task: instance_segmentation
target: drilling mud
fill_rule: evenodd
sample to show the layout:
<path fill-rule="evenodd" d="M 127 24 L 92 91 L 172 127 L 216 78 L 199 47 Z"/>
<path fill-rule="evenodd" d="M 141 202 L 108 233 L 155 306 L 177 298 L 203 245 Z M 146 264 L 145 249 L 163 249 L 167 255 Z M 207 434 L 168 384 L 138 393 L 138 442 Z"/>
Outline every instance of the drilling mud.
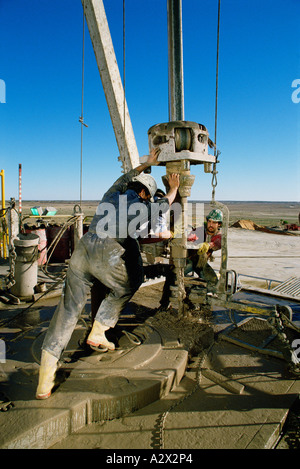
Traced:
<path fill-rule="evenodd" d="M 181 347 L 188 351 L 190 357 L 200 353 L 209 346 L 214 337 L 213 326 L 214 321 L 212 313 L 209 307 L 202 306 L 202 308 L 197 310 L 190 310 L 183 315 L 178 314 L 177 310 L 161 308 L 159 302 L 162 295 L 164 281 L 148 286 L 138 291 L 132 299 L 133 307 L 137 318 L 147 319 L 151 326 L 158 330 L 168 331 L 168 335 L 173 337 L 173 340 L 178 342 Z"/>

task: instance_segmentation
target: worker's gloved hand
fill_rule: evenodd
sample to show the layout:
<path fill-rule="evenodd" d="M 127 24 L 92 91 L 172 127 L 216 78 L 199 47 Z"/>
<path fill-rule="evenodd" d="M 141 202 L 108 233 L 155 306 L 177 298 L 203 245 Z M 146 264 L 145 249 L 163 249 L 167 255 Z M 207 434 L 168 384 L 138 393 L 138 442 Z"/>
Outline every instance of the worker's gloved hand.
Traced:
<path fill-rule="evenodd" d="M 207 253 L 210 247 L 209 243 L 203 242 L 203 243 L 199 245 L 199 248 L 197 252 L 199 256 L 200 255 L 206 253 Z"/>
<path fill-rule="evenodd" d="M 209 256 L 208 253 L 210 247 L 209 243 L 203 242 L 205 243 L 200 244 L 199 248 L 197 252 L 198 259 L 197 262 L 197 266 L 198 268 L 202 268 L 206 265 Z"/>

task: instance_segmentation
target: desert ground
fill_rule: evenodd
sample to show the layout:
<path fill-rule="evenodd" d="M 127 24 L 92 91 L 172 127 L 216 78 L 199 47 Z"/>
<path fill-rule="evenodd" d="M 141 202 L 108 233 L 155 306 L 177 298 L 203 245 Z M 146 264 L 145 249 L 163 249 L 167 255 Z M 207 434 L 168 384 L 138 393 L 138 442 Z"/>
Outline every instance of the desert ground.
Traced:
<path fill-rule="evenodd" d="M 290 224 L 295 223 L 299 224 L 300 202 L 265 202 L 221 201 L 228 207 L 230 216 L 230 224 L 240 219 L 249 219 L 260 225 L 271 227 L 274 226 L 280 226 L 282 220 Z M 44 209 L 48 206 L 55 207 L 57 212 L 53 221 L 56 220 L 62 216 L 73 215 L 74 206 L 79 205 L 79 201 L 64 201 L 53 200 L 49 201 L 22 201 L 22 210 L 23 218 L 31 214 L 30 207 L 40 206 Z M 87 221 L 87 223 L 94 214 L 99 201 L 91 201 L 82 201 L 81 208 Z M 206 215 L 210 209 L 210 203 L 206 201 L 198 201 L 204 203 L 204 210 Z M 26 222 L 30 221 L 26 218 Z M 31 222 L 35 222 L 32 218 Z"/>

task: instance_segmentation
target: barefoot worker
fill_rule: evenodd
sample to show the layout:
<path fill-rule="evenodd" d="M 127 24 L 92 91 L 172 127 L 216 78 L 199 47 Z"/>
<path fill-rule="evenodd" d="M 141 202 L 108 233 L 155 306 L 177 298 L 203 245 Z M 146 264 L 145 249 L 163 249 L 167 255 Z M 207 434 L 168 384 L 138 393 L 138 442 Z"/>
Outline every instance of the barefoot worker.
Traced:
<path fill-rule="evenodd" d="M 165 197 L 152 204 L 157 187 L 155 180 L 151 175 L 143 173 L 146 168 L 157 164 L 159 149 L 153 149 L 146 162 L 120 177 L 106 193 L 98 206 L 88 232 L 80 240 L 71 257 L 61 298 L 50 324 L 42 346 L 42 352 L 38 387 L 36 393 L 36 399 L 45 399 L 50 396 L 55 380 L 55 375 L 59 358 L 67 345 L 86 302 L 88 293 L 95 278 L 109 289 L 109 293 L 102 302 L 96 314 L 92 329 L 87 339 L 87 344 L 98 347 L 102 345 L 113 351 L 115 345 L 107 340 L 105 333 L 108 329 L 116 325 L 121 311 L 137 290 L 143 281 L 143 269 L 137 234 L 140 227 L 149 225 L 145 221 L 154 221 L 162 211 L 166 211 L 175 199 L 179 185 L 179 174 L 168 175 L 169 190 Z"/>

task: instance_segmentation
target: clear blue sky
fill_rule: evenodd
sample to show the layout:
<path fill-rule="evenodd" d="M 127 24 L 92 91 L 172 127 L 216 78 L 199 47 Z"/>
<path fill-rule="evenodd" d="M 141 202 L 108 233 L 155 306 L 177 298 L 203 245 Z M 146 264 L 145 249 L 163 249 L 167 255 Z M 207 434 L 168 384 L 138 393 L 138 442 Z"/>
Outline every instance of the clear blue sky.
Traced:
<path fill-rule="evenodd" d="M 300 104 L 292 102 L 292 82 L 300 77 L 300 0 L 221 0 L 218 127 L 218 146 L 221 151 L 216 196 L 220 200 L 300 201 Z M 6 199 L 18 196 L 18 164 L 22 163 L 22 200 L 78 200 L 80 196 L 80 135 L 82 43 L 82 0 L 0 0 L 0 78 L 6 84 L 6 103 L 0 103 L 0 169 L 5 169 Z M 148 153 L 147 131 L 152 125 L 168 121 L 167 0 L 126 0 L 126 97 L 140 156 Z M 183 0 L 183 36 L 185 119 L 205 124 L 213 139 L 214 133 L 214 114 L 217 14 L 218 0 Z M 88 126 L 84 131 L 83 152 L 83 199 L 99 199 L 122 171 L 117 158 L 119 154 L 89 34 L 86 27 L 84 109 L 84 119 Z M 103 0 L 120 69 L 123 76 L 123 35 L 122 0 Z M 211 175 L 204 173 L 202 166 L 193 166 L 191 173 L 197 175 L 192 191 L 191 199 L 209 200 L 211 194 Z M 165 168 L 154 168 L 152 174 L 159 180 Z"/>

